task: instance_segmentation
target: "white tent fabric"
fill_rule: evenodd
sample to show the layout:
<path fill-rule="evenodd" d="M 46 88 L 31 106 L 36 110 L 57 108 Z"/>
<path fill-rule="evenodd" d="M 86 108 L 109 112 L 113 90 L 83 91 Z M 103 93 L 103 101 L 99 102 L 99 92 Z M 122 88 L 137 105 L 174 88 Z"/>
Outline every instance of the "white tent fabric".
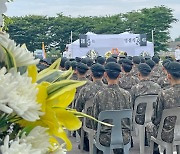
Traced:
<path fill-rule="evenodd" d="M 68 52 L 70 52 L 72 58 L 79 57 L 85 57 L 88 51 L 93 50 L 97 51 L 99 55 L 104 56 L 106 52 L 111 50 L 114 48 L 118 48 L 119 51 L 123 51 L 127 52 L 128 55 L 132 56 L 139 55 L 143 53 L 145 53 L 151 56 L 155 55 L 154 54 L 154 46 L 152 42 L 147 42 L 147 46 L 140 46 L 139 42 L 140 40 L 140 34 L 134 34 L 126 32 L 119 34 L 95 34 L 91 32 L 87 32 L 89 33 L 86 33 L 88 42 L 88 47 L 80 47 L 80 43 L 79 39 L 68 45 Z"/>

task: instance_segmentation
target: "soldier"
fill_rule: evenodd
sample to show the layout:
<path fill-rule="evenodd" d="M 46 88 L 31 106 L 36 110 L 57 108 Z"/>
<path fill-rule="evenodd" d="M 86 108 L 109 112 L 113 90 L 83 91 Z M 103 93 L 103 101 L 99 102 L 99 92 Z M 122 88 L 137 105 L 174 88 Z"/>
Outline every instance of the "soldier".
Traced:
<path fill-rule="evenodd" d="M 161 87 L 163 90 L 170 88 L 170 83 L 167 77 L 167 71 L 166 67 L 168 66 L 168 63 L 172 62 L 169 60 L 164 60 L 163 63 L 162 71 L 163 71 L 165 75 L 161 76 L 158 80 L 157 82 Z"/>
<path fill-rule="evenodd" d="M 133 86 L 131 90 L 132 100 L 133 105 L 134 107 L 135 99 L 139 96 L 145 95 L 158 94 L 161 89 L 161 88 L 158 84 L 153 82 L 154 81 L 150 81 L 149 76 L 151 72 L 151 70 L 150 66 L 144 63 L 140 64 L 139 63 L 138 70 L 138 77 L 140 81 L 137 85 Z M 146 105 L 144 104 L 140 104 L 138 107 L 137 111 L 138 115 L 136 117 L 136 122 L 139 124 L 143 124 L 144 122 L 145 109 Z"/>
<path fill-rule="evenodd" d="M 60 70 L 64 71 L 65 69 L 65 62 L 69 59 L 65 57 L 62 57 L 61 59 L 60 66 Z"/>
<path fill-rule="evenodd" d="M 157 134 L 158 127 L 161 120 L 163 110 L 177 107 L 180 107 L 180 68 L 180 64 L 176 62 L 170 62 L 166 68 L 167 70 L 167 77 L 171 84 L 171 87 L 168 89 L 162 91 L 158 96 L 157 102 L 154 106 L 154 113 L 152 117 L 152 123 L 155 124 L 151 126 L 153 127 L 149 127 L 150 125 L 147 127 L 149 128 L 148 131 L 153 131 L 153 135 L 156 136 Z M 167 117 L 164 123 L 164 125 L 161 137 L 165 142 L 172 143 L 174 134 L 174 127 L 176 119 L 175 117 Z"/>
<path fill-rule="evenodd" d="M 92 99 L 100 89 L 104 88 L 105 85 L 103 84 L 102 79 L 103 76 L 105 71 L 104 67 L 100 64 L 94 64 L 93 66 L 92 64 L 91 71 L 92 72 L 91 75 L 93 80 L 92 84 L 89 85 L 84 87 L 80 90 L 80 92 L 76 101 L 76 107 L 77 111 L 81 111 L 80 112 L 84 109 L 85 104 L 87 101 Z"/>
<path fill-rule="evenodd" d="M 154 70 L 156 64 L 155 63 L 153 60 L 150 59 L 146 61 L 146 65 L 147 63 L 151 68 L 151 70 L 150 77 L 149 77 L 151 81 L 156 82 L 157 82 L 158 78 L 159 80 L 160 74 L 157 70 Z"/>
<path fill-rule="evenodd" d="M 82 86 L 77 88 L 75 97 L 74 101 L 75 103 L 77 98 L 77 97 L 82 87 L 92 84 L 90 83 L 93 83 L 86 78 L 86 74 L 88 70 L 88 68 L 86 64 L 80 62 L 80 63 L 77 64 L 77 72 L 78 80 L 81 81 L 87 81 L 85 85 Z M 73 106 L 77 106 L 76 105 L 74 102 Z"/>
<path fill-rule="evenodd" d="M 65 70 L 69 70 L 70 66 L 71 68 L 71 63 L 68 59 L 65 63 Z"/>
<path fill-rule="evenodd" d="M 133 67 L 131 71 L 131 73 L 132 75 L 137 77 L 138 73 L 137 75 L 138 69 L 138 65 L 140 64 L 140 60 L 139 56 L 134 56 L 133 59 Z"/>
<path fill-rule="evenodd" d="M 72 70 L 74 71 L 72 76 L 71 79 L 73 80 L 77 80 L 78 79 L 77 74 L 77 62 L 76 61 L 72 61 L 71 64 Z"/>
<path fill-rule="evenodd" d="M 161 73 L 162 71 L 162 67 L 159 63 L 160 59 L 158 56 L 153 56 L 152 59 L 155 63 L 154 70 L 153 68 L 154 72 L 156 72 Z"/>
<path fill-rule="evenodd" d="M 98 58 L 97 56 L 96 62 L 102 65 L 104 65 L 106 61 L 107 60 L 103 57 L 99 56 Z"/>
<path fill-rule="evenodd" d="M 93 114 L 95 118 L 98 118 L 99 113 L 102 111 L 109 110 L 113 110 L 130 109 L 132 108 L 131 101 L 131 97 L 128 91 L 127 91 L 123 89 L 118 86 L 118 79 L 120 75 L 121 70 L 118 64 L 113 62 L 110 62 L 105 65 L 105 71 L 104 75 L 106 78 L 108 82 L 108 86 L 102 90 L 99 91 L 96 95 L 94 99 L 93 108 Z M 111 128 L 103 125 L 102 128 L 99 141 L 100 141 L 101 144 L 105 146 L 109 146 L 110 144 L 111 132 Z M 130 140 L 130 126 L 127 120 L 127 119 L 123 121 L 123 136 L 124 144 L 127 144 Z M 119 154 L 124 153 L 119 149 L 117 149 L 113 152 Z M 94 125 L 94 129 L 96 130 L 96 126 L 98 125 Z M 106 122 L 110 123 L 112 122 L 108 120 Z"/>
<path fill-rule="evenodd" d="M 92 64 L 91 71 L 92 72 L 91 74 L 93 81 L 93 83 L 87 86 L 83 87 L 80 91 L 75 104 L 76 104 L 76 110 L 81 112 L 84 109 L 86 102 L 92 102 L 92 107 L 93 105 L 93 100 L 96 94 L 99 90 L 103 89 L 105 85 L 103 84 L 102 79 L 105 70 L 103 66 L 99 64 L 94 64 L 93 66 Z M 89 144 L 88 137 L 87 139 L 87 135 L 85 132 L 84 141 L 84 150 L 88 150 Z M 87 121 L 86 125 L 88 128 L 92 128 L 92 121 L 87 119 Z M 92 108 L 91 110 L 89 109 L 86 114 L 91 115 L 92 115 Z"/>
<path fill-rule="evenodd" d="M 124 74 L 119 80 L 119 86 L 124 89 L 130 92 L 132 87 L 133 86 L 137 84 L 138 82 L 139 84 L 139 79 L 136 77 L 131 75 L 130 70 L 131 72 L 132 66 L 133 65 L 131 60 L 127 59 L 124 59 L 121 66 L 121 69 Z"/>

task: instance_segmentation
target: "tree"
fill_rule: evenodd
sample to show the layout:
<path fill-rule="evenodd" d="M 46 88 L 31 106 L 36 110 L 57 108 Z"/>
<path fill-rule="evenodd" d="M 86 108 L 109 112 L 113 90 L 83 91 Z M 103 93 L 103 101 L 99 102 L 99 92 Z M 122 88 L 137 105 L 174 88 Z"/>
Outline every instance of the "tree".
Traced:
<path fill-rule="evenodd" d="M 127 30 L 131 31 L 134 33 L 143 33 L 147 34 L 147 39 L 150 41 L 152 41 L 152 36 L 151 38 L 152 32 L 153 29 L 154 31 L 154 35 L 155 51 L 158 52 L 161 50 L 166 51 L 167 49 L 167 43 L 170 37 L 169 34 L 169 28 L 171 28 L 171 23 L 175 22 L 178 20 L 174 18 L 173 14 L 173 10 L 164 6 L 159 6 L 161 7 L 147 8 L 138 11 L 130 12 L 122 16 L 125 18 L 125 24 L 126 24 L 128 29 Z"/>
<path fill-rule="evenodd" d="M 8 25 L 10 35 L 17 43 L 21 44 L 26 43 L 29 50 L 33 51 L 37 49 L 41 48 L 41 43 L 44 42 L 46 50 L 49 51 L 52 49 L 63 51 L 66 45 L 70 43 L 70 38 L 71 30 L 73 33 L 73 41 L 79 38 L 79 34 L 84 34 L 90 31 L 99 34 L 118 34 L 127 31 L 134 33 L 146 33 L 148 41 L 152 41 L 151 38 L 151 33 L 153 29 L 154 31 L 155 49 L 157 52 L 161 50 L 166 50 L 167 42 L 169 38 L 169 28 L 171 28 L 171 23 L 178 21 L 174 17 L 171 9 L 162 6 L 156 7 L 147 9 L 147 8 L 141 10 L 129 12 L 124 14 L 119 14 L 111 16 L 89 17 L 84 17 L 80 16 L 76 18 L 69 16 L 65 16 L 61 13 L 56 15 L 58 16 L 56 17 L 36 16 L 34 15 L 22 17 L 16 17 L 10 18 L 14 21 Z"/>

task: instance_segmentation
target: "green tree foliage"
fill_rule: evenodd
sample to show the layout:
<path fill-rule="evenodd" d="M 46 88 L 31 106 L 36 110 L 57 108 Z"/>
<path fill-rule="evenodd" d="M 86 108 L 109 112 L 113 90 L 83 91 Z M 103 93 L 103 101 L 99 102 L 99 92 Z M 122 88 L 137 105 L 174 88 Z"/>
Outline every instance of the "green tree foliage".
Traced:
<path fill-rule="evenodd" d="M 89 17 L 82 17 L 80 16 L 76 18 L 69 16 L 64 16 L 62 13 L 57 15 L 56 17 L 36 16 L 34 15 L 22 17 L 12 17 L 13 23 L 8 24 L 8 31 L 13 39 L 19 44 L 26 43 L 29 50 L 33 51 L 41 48 L 41 43 L 44 42 L 47 51 L 55 50 L 59 50 L 63 51 L 66 45 L 66 44 L 70 43 L 70 36 L 71 30 L 73 33 L 73 41 L 79 38 L 79 34 L 84 34 L 90 31 L 99 34 L 118 34 L 127 31 L 134 33 L 146 33 L 147 35 L 148 41 L 152 41 L 151 38 L 151 33 L 153 29 L 154 31 L 155 49 L 157 52 L 161 50 L 166 50 L 167 42 L 169 38 L 169 28 L 171 28 L 171 23 L 178 21 L 174 18 L 172 10 L 163 6 L 159 6 L 161 7 L 147 8 L 136 11 L 129 12 L 124 14 L 119 14 L 111 16 Z"/>

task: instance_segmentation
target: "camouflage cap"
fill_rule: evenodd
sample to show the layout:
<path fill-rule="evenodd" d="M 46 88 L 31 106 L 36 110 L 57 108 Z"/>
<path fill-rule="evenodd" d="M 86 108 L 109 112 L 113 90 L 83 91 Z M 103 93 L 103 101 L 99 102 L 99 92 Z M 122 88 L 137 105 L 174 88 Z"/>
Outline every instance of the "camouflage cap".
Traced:
<path fill-rule="evenodd" d="M 99 64 L 93 64 L 91 67 L 91 71 L 94 72 L 103 72 L 104 74 L 105 70 L 105 69 L 103 65 Z"/>
<path fill-rule="evenodd" d="M 138 65 L 138 70 L 141 74 L 146 76 L 150 74 L 151 70 L 151 68 L 148 64 L 142 63 Z"/>
<path fill-rule="evenodd" d="M 180 63 L 176 62 L 170 62 L 169 65 L 168 63 L 166 68 L 169 74 L 170 73 L 173 77 L 177 78 L 180 78 Z"/>
<path fill-rule="evenodd" d="M 106 73 L 107 71 L 114 72 L 119 72 L 117 73 L 121 72 L 120 65 L 114 62 L 110 62 L 105 65 L 105 69 Z"/>

